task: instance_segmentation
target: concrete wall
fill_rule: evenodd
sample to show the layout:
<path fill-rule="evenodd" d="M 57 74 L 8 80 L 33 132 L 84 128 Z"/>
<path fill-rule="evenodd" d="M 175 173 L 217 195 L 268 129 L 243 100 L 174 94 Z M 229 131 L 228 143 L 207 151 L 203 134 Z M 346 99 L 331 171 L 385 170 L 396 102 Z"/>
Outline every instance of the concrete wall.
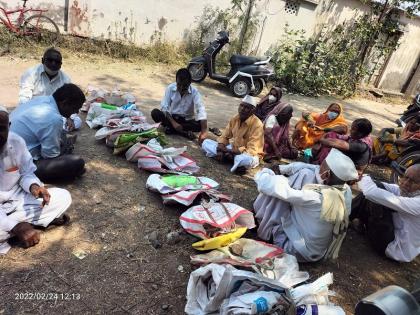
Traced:
<path fill-rule="evenodd" d="M 194 25 L 196 18 L 200 16 L 207 5 L 224 9 L 231 6 L 230 0 L 126 0 L 122 1 L 96 0 L 29 0 L 28 6 L 45 8 L 49 10 L 48 15 L 53 18 L 63 31 L 65 23 L 65 4 L 68 3 L 68 32 L 72 34 L 91 37 L 130 41 L 139 44 L 149 43 L 156 36 L 172 41 L 178 41 L 182 39 L 186 31 L 191 29 Z M 369 9 L 358 0 L 323 0 L 315 1 L 297 0 L 300 4 L 296 14 L 291 14 L 285 11 L 286 0 L 258 0 L 256 12 L 260 13 L 261 26 L 253 40 L 252 51 L 258 54 L 262 54 L 284 34 L 284 28 L 287 23 L 290 29 L 304 29 L 308 37 L 317 32 L 324 26 L 332 28 L 341 23 L 348 21 L 365 12 Z M 400 92 L 413 70 L 420 55 L 420 18 L 410 19 L 401 16 L 401 20 L 406 26 L 398 48 L 392 55 L 379 83 L 380 88 Z M 4 7 L 13 8 L 22 2 L 18 0 L 0 0 L 0 5 Z"/>
<path fill-rule="evenodd" d="M 406 83 L 410 75 L 417 65 L 418 59 L 420 56 L 420 19 L 409 19 L 405 17 L 401 17 L 401 22 L 406 25 L 405 31 L 400 40 L 400 44 L 396 51 L 392 55 L 380 82 L 378 87 L 385 89 L 396 91 L 400 91 Z"/>

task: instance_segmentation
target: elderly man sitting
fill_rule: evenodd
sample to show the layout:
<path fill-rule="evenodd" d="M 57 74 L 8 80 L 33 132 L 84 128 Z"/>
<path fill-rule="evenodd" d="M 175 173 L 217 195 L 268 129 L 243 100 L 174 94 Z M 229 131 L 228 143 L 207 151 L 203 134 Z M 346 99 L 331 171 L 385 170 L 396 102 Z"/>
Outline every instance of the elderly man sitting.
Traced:
<path fill-rule="evenodd" d="M 49 48 L 45 51 L 41 61 L 41 63 L 27 70 L 22 76 L 20 81 L 19 104 L 25 103 L 38 96 L 47 96 L 51 95 L 59 88 L 65 84 L 71 83 L 70 77 L 61 69 L 62 63 L 62 56 L 60 51 L 55 48 Z M 82 121 L 76 113 L 67 118 L 63 118 L 64 124 L 63 128 L 67 131 L 72 131 L 76 129 L 81 129 Z"/>
<path fill-rule="evenodd" d="M 319 184 L 309 184 L 297 189 L 291 187 L 287 178 L 282 175 L 276 175 L 272 170 L 264 169 L 255 175 L 255 180 L 260 193 L 254 204 L 257 221 L 259 221 L 258 236 L 266 241 L 271 241 L 276 245 L 283 248 L 285 252 L 295 255 L 299 261 L 306 262 L 318 261 L 323 258 L 336 258 L 342 242 L 345 236 L 351 207 L 352 192 L 346 182 L 358 179 L 358 174 L 354 164 L 351 159 L 336 149 L 332 149 L 327 157 L 319 168 Z M 311 180 L 315 181 L 317 170 L 311 170 L 315 175 Z M 303 168 L 305 172 L 309 169 Z"/>
<path fill-rule="evenodd" d="M 244 173 L 246 169 L 253 168 L 259 165 L 259 160 L 263 157 L 264 145 L 264 128 L 262 122 L 254 114 L 257 102 L 253 97 L 247 95 L 240 104 L 238 110 L 238 115 L 235 115 L 229 122 L 223 133 L 219 138 L 217 142 L 209 139 L 203 141 L 202 148 L 208 157 L 214 157 L 219 161 L 223 161 L 234 162 L 230 172 Z"/>
<path fill-rule="evenodd" d="M 0 106 L 0 253 L 6 253 L 10 247 L 7 241 L 10 237 L 15 236 L 21 243 L 22 247 L 28 247 L 36 245 L 40 241 L 39 231 L 33 227 L 38 226 L 46 227 L 50 225 L 61 225 L 69 221 L 69 217 L 63 214 L 71 204 L 71 197 L 69 192 L 65 190 L 56 188 L 45 189 L 40 181 L 34 174 L 36 168 L 33 163 L 31 155 L 26 147 L 24 140 L 13 132 L 9 132 L 9 116 L 5 107 Z"/>
<path fill-rule="evenodd" d="M 415 164 L 407 169 L 400 181 L 400 185 L 381 183 L 375 183 L 369 176 L 365 176 L 359 181 L 358 185 L 362 192 L 354 201 L 351 219 L 354 220 L 358 219 L 366 228 L 367 235 L 375 251 L 392 259 L 403 262 L 409 262 L 415 259 L 420 253 L 420 164 Z"/>

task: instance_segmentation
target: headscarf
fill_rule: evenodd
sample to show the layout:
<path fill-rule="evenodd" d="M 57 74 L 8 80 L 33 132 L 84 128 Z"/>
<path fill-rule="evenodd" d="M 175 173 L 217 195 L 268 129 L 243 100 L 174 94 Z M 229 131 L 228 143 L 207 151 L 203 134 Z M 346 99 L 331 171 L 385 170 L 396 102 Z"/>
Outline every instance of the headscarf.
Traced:
<path fill-rule="evenodd" d="M 311 114 L 315 120 L 316 126 L 323 128 L 331 128 L 342 125 L 347 125 L 347 124 L 344 118 L 342 105 L 338 103 L 334 103 L 330 104 L 325 112 L 319 115 L 320 114 Z M 327 113 L 329 112 L 332 106 L 335 106 L 333 105 L 338 105 L 340 109 L 340 113 L 339 114 L 336 118 L 332 119 L 329 118 Z"/>
<path fill-rule="evenodd" d="M 270 89 L 270 93 L 269 93 L 261 99 L 259 103 L 256 107 L 255 113 L 254 114 L 262 121 L 263 121 L 267 118 L 270 113 L 280 102 L 282 95 L 282 90 L 278 87 L 274 87 Z M 277 93 L 278 97 L 276 101 L 277 102 L 269 103 L 269 96 L 271 92 L 274 89 Z"/>
<path fill-rule="evenodd" d="M 408 130 L 408 125 L 406 125 L 402 131 L 401 134 L 400 139 L 402 140 L 419 139 L 420 139 L 420 128 L 416 128 L 418 129 L 416 131 L 412 131 Z M 420 121 L 420 118 L 417 118 L 417 122 Z"/>

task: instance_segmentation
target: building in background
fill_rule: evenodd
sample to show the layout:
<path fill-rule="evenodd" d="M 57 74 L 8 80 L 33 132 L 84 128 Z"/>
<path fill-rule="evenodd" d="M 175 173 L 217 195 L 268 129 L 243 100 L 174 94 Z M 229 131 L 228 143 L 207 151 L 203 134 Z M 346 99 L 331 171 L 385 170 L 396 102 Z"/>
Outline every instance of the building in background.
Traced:
<path fill-rule="evenodd" d="M 92 0 L 29 0 L 28 6 L 47 8 L 49 16 L 60 26 L 62 32 L 80 36 L 126 41 L 140 45 L 149 43 L 158 35 L 165 40 L 174 41 L 182 41 L 185 31 L 192 29 L 197 17 L 201 16 L 206 6 L 217 6 L 223 9 L 231 7 L 231 0 L 126 0 L 122 1 Z M 260 28 L 253 41 L 253 51 L 263 53 L 283 35 L 286 23 L 290 29 L 304 29 L 307 36 L 311 36 L 321 29 L 323 25 L 336 26 L 369 11 L 368 7 L 358 0 L 256 0 L 257 5 L 256 10 L 260 13 L 261 19 Z M 377 88 L 407 95 L 413 95 L 420 92 L 420 20 L 418 16 L 411 19 L 400 13 L 400 22 L 402 26 L 399 33 L 399 46 L 395 51 L 377 60 L 371 60 L 375 65 L 376 72 L 368 79 L 368 84 Z M 0 6 L 13 8 L 22 2 L 17 0 L 0 1 Z"/>

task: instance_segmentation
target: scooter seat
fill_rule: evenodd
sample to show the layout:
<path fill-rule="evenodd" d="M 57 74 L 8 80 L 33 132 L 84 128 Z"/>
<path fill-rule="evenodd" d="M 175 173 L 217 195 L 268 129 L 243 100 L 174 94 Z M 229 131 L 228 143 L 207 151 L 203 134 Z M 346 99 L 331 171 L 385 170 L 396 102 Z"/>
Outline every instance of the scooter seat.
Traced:
<path fill-rule="evenodd" d="M 234 54 L 230 59 L 230 63 L 233 65 L 240 65 L 238 64 L 246 65 L 255 64 L 253 63 L 266 60 L 269 58 L 263 57 L 253 57 L 241 55 Z"/>

